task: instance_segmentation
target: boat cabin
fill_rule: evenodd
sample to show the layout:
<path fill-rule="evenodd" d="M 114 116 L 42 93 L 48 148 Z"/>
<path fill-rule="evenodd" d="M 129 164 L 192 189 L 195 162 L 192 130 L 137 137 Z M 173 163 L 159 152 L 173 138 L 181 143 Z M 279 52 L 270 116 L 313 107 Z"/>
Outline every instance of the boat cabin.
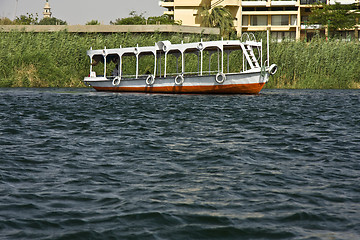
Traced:
<path fill-rule="evenodd" d="M 172 76 L 196 76 L 237 73 L 245 72 L 259 71 L 263 64 L 262 55 L 262 41 L 256 41 L 254 35 L 245 35 L 245 41 L 237 40 L 203 41 L 192 43 L 187 43 L 173 44 L 169 41 L 161 41 L 156 43 L 152 46 L 121 47 L 112 49 L 90 50 L 86 53 L 90 58 L 90 77 L 105 77 L 113 80 L 116 76 L 120 79 L 129 79 L 154 78 L 164 78 Z"/>

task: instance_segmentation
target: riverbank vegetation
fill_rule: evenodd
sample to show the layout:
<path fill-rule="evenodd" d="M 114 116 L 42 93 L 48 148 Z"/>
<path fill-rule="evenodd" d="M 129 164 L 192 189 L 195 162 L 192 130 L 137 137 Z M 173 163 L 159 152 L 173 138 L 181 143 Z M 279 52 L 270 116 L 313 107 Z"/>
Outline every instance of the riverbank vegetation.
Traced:
<path fill-rule="evenodd" d="M 83 87 L 82 79 L 89 74 L 89 59 L 85 52 L 91 47 L 95 49 L 107 47 L 108 48 L 126 47 L 152 45 L 159 40 L 169 40 L 173 43 L 200 41 L 200 39 L 207 40 L 217 40 L 220 36 L 209 36 L 174 34 L 153 33 L 145 34 L 120 33 L 114 34 L 76 34 L 64 32 L 44 33 L 6 32 L 0 32 L 0 87 Z M 360 69 L 357 65 L 360 61 L 360 42 L 347 42 L 335 40 L 326 41 L 322 39 L 314 39 L 310 42 L 294 41 L 270 42 L 270 62 L 279 65 L 279 71 L 272 77 L 267 85 L 268 88 L 314 88 L 318 89 L 331 88 L 347 89 L 352 88 L 360 88 Z M 230 59 L 230 69 L 238 67 L 240 72 L 239 60 L 234 55 Z M 197 57 L 189 60 L 194 62 L 193 66 L 197 66 Z M 267 54 L 264 50 L 264 59 Z M 266 49 L 264 37 L 264 49 Z M 142 64 L 148 64 L 146 60 Z M 153 60 L 149 58 L 149 62 Z"/>
<path fill-rule="evenodd" d="M 39 19 L 38 15 L 36 14 L 29 14 L 25 15 L 21 15 L 15 18 L 13 21 L 8 18 L 0 18 L 0 25 L 67 25 L 67 22 L 63 20 L 53 17 Z"/>
<path fill-rule="evenodd" d="M 147 19 L 144 15 L 144 13 L 139 14 L 135 11 L 131 11 L 128 17 L 123 18 L 119 18 L 114 21 L 110 21 L 111 26 L 112 25 L 165 25 L 181 25 L 181 22 L 175 21 L 167 16 L 167 15 L 148 17 Z"/>

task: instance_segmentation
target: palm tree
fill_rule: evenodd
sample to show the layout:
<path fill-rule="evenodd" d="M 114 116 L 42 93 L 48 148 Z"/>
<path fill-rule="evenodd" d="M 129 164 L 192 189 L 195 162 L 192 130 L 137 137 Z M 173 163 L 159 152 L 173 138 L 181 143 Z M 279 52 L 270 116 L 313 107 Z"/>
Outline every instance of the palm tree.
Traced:
<path fill-rule="evenodd" d="M 205 27 L 216 27 L 220 28 L 220 32 L 223 37 L 227 37 L 233 30 L 233 21 L 234 19 L 231 14 L 229 10 L 223 7 L 219 6 L 215 7 L 211 9 L 208 5 L 203 5 L 201 11 L 200 9 L 200 14 L 202 18 L 202 23 L 201 25 Z"/>

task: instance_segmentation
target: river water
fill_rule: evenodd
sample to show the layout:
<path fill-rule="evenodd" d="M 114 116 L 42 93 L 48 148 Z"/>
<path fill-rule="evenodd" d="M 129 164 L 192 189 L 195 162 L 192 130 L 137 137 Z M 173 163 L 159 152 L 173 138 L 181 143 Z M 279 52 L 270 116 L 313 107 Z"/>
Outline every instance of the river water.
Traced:
<path fill-rule="evenodd" d="M 360 239 L 360 90 L 264 90 L 258 95 L 179 95 L 99 93 L 89 89 L 16 89 L 0 89 L 0 239 Z"/>

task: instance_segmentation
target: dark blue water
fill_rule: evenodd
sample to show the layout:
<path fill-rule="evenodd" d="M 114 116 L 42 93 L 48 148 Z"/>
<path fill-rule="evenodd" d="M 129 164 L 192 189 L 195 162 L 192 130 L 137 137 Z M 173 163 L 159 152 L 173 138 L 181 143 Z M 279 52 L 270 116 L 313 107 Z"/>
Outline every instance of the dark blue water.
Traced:
<path fill-rule="evenodd" d="M 100 93 L 87 89 L 0 89 L 0 239 L 329 239 L 360 239 L 360 90 L 263 90 L 260 95 L 160 95 Z"/>

